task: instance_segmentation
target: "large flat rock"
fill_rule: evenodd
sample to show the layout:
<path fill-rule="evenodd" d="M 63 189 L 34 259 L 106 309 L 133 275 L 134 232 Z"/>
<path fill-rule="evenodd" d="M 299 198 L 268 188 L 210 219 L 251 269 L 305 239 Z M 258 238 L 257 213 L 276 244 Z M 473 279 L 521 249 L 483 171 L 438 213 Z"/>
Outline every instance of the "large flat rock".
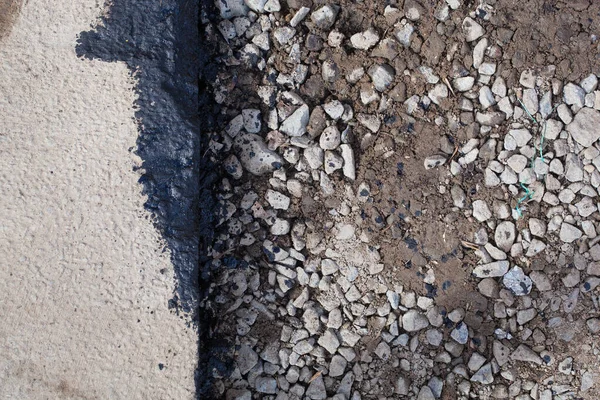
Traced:
<path fill-rule="evenodd" d="M 571 123 L 567 126 L 567 130 L 578 143 L 584 147 L 589 147 L 600 138 L 600 112 L 590 108 L 582 108 L 576 115 Z"/>

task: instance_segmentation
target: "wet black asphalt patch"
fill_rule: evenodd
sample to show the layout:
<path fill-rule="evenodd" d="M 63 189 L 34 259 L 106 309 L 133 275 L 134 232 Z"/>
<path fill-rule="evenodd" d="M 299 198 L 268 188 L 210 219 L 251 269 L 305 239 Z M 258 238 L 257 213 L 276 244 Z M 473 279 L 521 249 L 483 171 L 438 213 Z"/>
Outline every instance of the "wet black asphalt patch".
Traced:
<path fill-rule="evenodd" d="M 124 61 L 136 77 L 137 107 L 135 115 L 139 125 L 139 137 L 135 151 L 143 161 L 141 182 L 148 199 L 145 206 L 155 217 L 155 224 L 162 234 L 170 251 L 177 282 L 176 293 L 169 303 L 172 308 L 192 314 L 199 331 L 199 359 L 196 374 L 197 399 L 209 399 L 211 370 L 230 369 L 229 345 L 209 339 L 208 333 L 213 316 L 198 312 L 198 305 L 208 290 L 209 279 L 203 266 L 211 265 L 204 249 L 212 242 L 217 203 L 212 191 L 218 179 L 215 167 L 204 156 L 208 143 L 208 132 L 214 124 L 214 117 L 218 112 L 205 83 L 213 80 L 216 72 L 212 59 L 213 48 L 201 38 L 200 12 L 211 13 L 212 2 L 201 0 L 162 0 L 158 1 L 114 0 L 109 6 L 101 24 L 81 33 L 76 48 L 78 56 L 110 62 Z"/>

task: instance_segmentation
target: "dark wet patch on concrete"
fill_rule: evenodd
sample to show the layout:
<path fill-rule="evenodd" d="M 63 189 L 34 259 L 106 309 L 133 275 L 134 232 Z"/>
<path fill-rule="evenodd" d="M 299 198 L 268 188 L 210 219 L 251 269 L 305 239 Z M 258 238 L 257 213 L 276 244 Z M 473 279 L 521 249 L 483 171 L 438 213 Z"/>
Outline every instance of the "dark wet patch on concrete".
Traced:
<path fill-rule="evenodd" d="M 0 40 L 9 35 L 12 28 L 20 13 L 22 4 L 22 0 L 0 0 Z"/>
<path fill-rule="evenodd" d="M 138 94 L 136 117 L 139 121 L 140 132 L 136 152 L 143 160 L 143 173 L 141 181 L 148 199 L 145 205 L 155 216 L 156 225 L 163 235 L 171 252 L 178 286 L 175 297 L 168 302 L 174 309 L 192 313 L 199 330 L 199 358 L 196 380 L 198 398 L 209 398 L 211 370 L 228 369 L 231 364 L 225 350 L 230 345 L 210 339 L 208 333 L 215 318 L 204 311 L 200 316 L 197 307 L 208 292 L 210 273 L 202 266 L 210 266 L 205 248 L 212 242 L 217 204 L 212 190 L 218 178 L 215 166 L 204 156 L 208 145 L 208 133 L 214 125 L 214 116 L 218 114 L 207 84 L 215 77 L 216 69 L 211 62 L 213 51 L 210 43 L 202 39 L 199 20 L 200 12 L 211 13 L 212 5 L 202 0 L 173 0 L 147 1 L 113 0 L 101 25 L 81 34 L 76 48 L 78 56 L 110 62 L 120 61 L 125 62 L 137 78 L 136 90 Z"/>

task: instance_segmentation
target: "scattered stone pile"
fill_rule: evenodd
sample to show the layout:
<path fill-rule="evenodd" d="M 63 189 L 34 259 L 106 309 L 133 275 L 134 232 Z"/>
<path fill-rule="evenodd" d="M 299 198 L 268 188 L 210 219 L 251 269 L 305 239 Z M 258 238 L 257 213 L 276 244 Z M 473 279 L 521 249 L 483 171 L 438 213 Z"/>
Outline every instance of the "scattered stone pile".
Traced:
<path fill-rule="evenodd" d="M 600 236 L 598 231 L 600 172 L 600 93 L 597 76 L 591 73 L 574 82 L 558 78 L 555 64 L 515 71 L 504 53 L 515 31 L 491 23 L 495 1 L 484 1 L 469 11 L 460 0 L 437 1 L 433 9 L 414 0 L 397 3 L 348 5 L 300 0 L 218 0 L 219 20 L 205 20 L 205 36 L 220 46 L 222 69 L 214 79 L 214 97 L 221 106 L 221 127 L 211 134 L 211 155 L 221 161 L 225 174 L 219 186 L 221 209 L 216 242 L 211 247 L 213 282 L 211 297 L 204 306 L 220 316 L 212 334 L 231 343 L 232 368 L 214 369 L 216 395 L 229 399 L 441 399 L 493 398 L 540 399 L 598 398 L 600 352 L 593 338 L 599 332 Z M 444 200 L 444 206 L 413 210 L 399 198 L 391 210 L 383 206 L 391 177 L 369 175 L 365 170 L 392 160 L 397 167 L 384 173 L 396 179 L 435 177 L 437 184 L 420 190 Z M 444 240 L 459 245 L 439 258 L 410 235 L 424 214 L 441 226 L 462 223 L 468 229 Z M 455 258 L 471 290 L 450 309 L 438 295 L 452 284 L 443 268 L 447 257 Z M 410 259 L 392 259 L 383 251 L 390 238 L 409 250 Z M 397 278 L 399 266 L 413 268 L 419 287 Z M 411 153 L 411 144 L 429 139 L 430 154 Z M 418 159 L 418 168 L 409 169 L 399 160 Z"/>

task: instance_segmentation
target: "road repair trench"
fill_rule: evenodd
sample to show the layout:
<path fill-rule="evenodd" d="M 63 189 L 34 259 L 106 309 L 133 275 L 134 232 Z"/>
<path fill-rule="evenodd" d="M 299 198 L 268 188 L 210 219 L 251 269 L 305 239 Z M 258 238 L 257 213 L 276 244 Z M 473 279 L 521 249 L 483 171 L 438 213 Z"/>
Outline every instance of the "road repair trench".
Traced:
<path fill-rule="evenodd" d="M 591 1 L 402 0 L 385 2 L 302 0 L 219 0 L 214 3 L 167 0 L 150 4 L 115 0 L 102 26 L 81 34 L 78 52 L 83 57 L 126 62 L 137 79 L 140 131 L 137 152 L 143 159 L 142 178 L 150 209 L 170 248 L 179 285 L 172 305 L 195 316 L 201 336 L 197 384 L 198 398 L 254 399 L 436 399 L 497 398 L 540 399 L 596 398 L 600 397 L 598 348 L 600 267 L 598 192 L 600 177 L 599 4 Z"/>

